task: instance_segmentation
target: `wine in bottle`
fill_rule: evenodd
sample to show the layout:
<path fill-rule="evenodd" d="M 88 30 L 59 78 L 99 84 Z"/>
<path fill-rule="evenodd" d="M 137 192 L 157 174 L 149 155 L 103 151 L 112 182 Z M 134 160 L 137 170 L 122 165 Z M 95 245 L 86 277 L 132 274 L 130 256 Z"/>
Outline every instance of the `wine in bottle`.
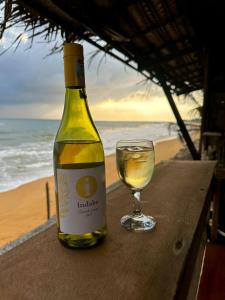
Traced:
<path fill-rule="evenodd" d="M 106 196 L 105 181 L 105 174 L 104 153 L 102 143 L 89 111 L 85 89 L 83 57 L 83 48 L 80 44 L 70 43 L 64 43 L 64 62 L 65 84 L 66 89 L 65 102 L 63 115 L 59 129 L 55 139 L 54 148 L 54 166 L 58 233 L 58 239 L 63 245 L 73 248 L 83 248 L 93 246 L 102 240 L 106 236 L 105 200 Z"/>

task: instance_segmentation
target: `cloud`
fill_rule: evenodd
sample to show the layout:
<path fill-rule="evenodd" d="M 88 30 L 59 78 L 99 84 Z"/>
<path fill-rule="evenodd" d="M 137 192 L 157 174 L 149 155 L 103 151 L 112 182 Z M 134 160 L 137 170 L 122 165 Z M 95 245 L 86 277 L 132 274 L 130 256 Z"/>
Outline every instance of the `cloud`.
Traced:
<path fill-rule="evenodd" d="M 6 104 L 8 105 L 30 103 L 53 103 L 59 101 L 60 97 L 63 98 L 64 89 L 63 84 L 63 69 L 60 62 L 60 57 L 54 56 L 44 59 L 43 58 L 47 53 L 47 49 L 40 45 L 34 45 L 34 49 L 26 51 L 20 47 L 14 54 L 11 50 L 0 56 L 0 62 L 1 66 L 0 73 L 0 87 L 1 91 L 0 102 L 1 105 Z"/>
<path fill-rule="evenodd" d="M 14 53 L 13 48 L 0 57 L 0 88 L 1 92 L 0 97 L 0 117 L 14 117 L 57 118 L 61 117 L 64 101 L 64 81 L 63 60 L 62 53 L 49 56 L 44 59 L 54 44 L 40 43 L 35 42 L 30 50 L 26 50 L 29 43 L 27 36 L 23 36 L 23 42 Z M 99 53 L 88 68 L 88 60 L 96 49 L 92 46 L 84 42 L 85 68 L 88 101 L 95 119 L 108 119 L 139 120 L 155 118 L 163 119 L 164 118 L 171 119 L 171 111 L 163 94 L 161 88 L 150 82 L 140 83 L 144 80 L 143 76 L 125 66 L 120 62 L 109 56 L 104 57 L 103 53 Z M 0 52 L 13 40 L 18 33 L 16 28 L 7 33 L 4 37 L 0 44 Z M 103 61 L 100 66 L 99 61 Z M 59 39 L 58 43 L 62 43 Z"/>
<path fill-rule="evenodd" d="M 62 53 L 50 56 L 44 59 L 52 45 L 41 43 L 34 43 L 30 50 L 24 50 L 28 47 L 25 42 L 15 52 L 11 49 L 0 57 L 0 87 L 1 91 L 0 100 L 0 106 L 14 106 L 13 112 L 15 113 L 15 105 L 19 106 L 26 104 L 30 107 L 31 104 L 39 104 L 40 107 L 45 104 L 52 104 L 52 110 L 55 110 L 53 106 L 62 105 L 64 101 L 64 83 L 63 62 Z M 88 67 L 88 60 L 95 50 L 97 49 L 90 45 L 84 42 L 87 92 L 89 100 L 92 104 L 104 101 L 110 97 L 120 100 L 121 95 L 125 97 L 128 93 L 136 91 L 140 89 L 140 85 L 136 84 L 142 80 L 142 77 L 134 71 L 124 67 L 124 65 L 107 55 L 99 68 L 99 60 L 101 60 L 103 54 L 99 54 L 92 62 L 90 67 Z M 7 44 L 15 38 L 17 31 L 12 31 L 3 37 L 5 40 L 3 44 Z M 42 118 L 42 109 L 38 108 L 39 114 Z M 9 108 L 6 117 L 11 117 Z M 4 117 L 1 109 L 0 117 Z M 4 49 L 0 44 L 0 51 Z M 143 91 L 146 88 L 142 87 Z"/>
<path fill-rule="evenodd" d="M 31 103 L 29 102 L 48 103 L 60 103 L 64 97 L 64 83 L 63 62 L 62 53 L 50 56 L 45 59 L 44 58 L 48 53 L 50 46 L 36 43 L 30 50 L 25 51 L 24 45 L 18 48 L 15 54 L 11 49 L 6 53 L 0 57 L 1 70 L 0 71 L 0 86 L 2 93 L 0 100 L 0 104 Z M 98 74 L 98 62 L 102 54 L 94 60 L 89 69 L 88 66 L 88 58 L 91 52 L 95 51 L 95 47 L 86 44 L 85 43 L 85 50 L 86 64 L 85 62 L 87 91 L 93 102 L 98 102 L 111 96 L 115 98 L 127 94 L 127 91 L 134 91 L 138 89 L 136 83 L 141 80 L 141 76 L 130 70 L 125 71 L 123 64 L 108 56 L 105 62 L 101 66 Z"/>
<path fill-rule="evenodd" d="M 158 94 L 151 98 L 151 94 L 147 94 L 143 91 L 140 90 L 129 94 L 125 97 L 121 97 L 120 99 L 116 99 L 110 98 L 96 104 L 90 105 L 90 109 L 94 119 L 101 120 L 105 120 L 142 121 L 176 121 L 174 116 L 167 100 L 164 94 L 158 90 Z M 181 114 L 185 119 L 189 117 L 190 106 L 191 105 L 177 102 L 178 108 Z"/>

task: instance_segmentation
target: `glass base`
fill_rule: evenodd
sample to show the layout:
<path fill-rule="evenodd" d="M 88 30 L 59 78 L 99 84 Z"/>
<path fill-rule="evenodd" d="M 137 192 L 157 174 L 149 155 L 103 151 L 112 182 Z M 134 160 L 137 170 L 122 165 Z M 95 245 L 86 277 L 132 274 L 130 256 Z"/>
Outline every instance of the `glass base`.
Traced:
<path fill-rule="evenodd" d="M 153 229 L 156 225 L 156 221 L 154 217 L 150 216 L 147 216 L 143 214 L 136 215 L 134 214 L 132 215 L 126 215 L 121 218 L 121 225 L 127 229 L 127 230 L 140 232 L 144 231 L 148 231 Z"/>

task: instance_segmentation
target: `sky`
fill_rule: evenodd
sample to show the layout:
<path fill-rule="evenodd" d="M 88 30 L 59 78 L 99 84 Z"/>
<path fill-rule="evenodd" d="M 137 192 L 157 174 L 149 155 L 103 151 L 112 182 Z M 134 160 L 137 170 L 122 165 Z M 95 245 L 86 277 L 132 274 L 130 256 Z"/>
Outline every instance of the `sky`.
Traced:
<path fill-rule="evenodd" d="M 64 100 L 63 54 L 60 53 L 48 56 L 53 44 L 44 43 L 41 37 L 36 38 L 31 48 L 29 50 L 30 42 L 25 33 L 19 46 L 15 51 L 15 47 L 11 47 L 7 52 L 0 56 L 0 118 L 29 118 L 52 119 L 60 119 L 62 115 Z M 160 87 L 150 82 L 143 83 L 144 77 L 110 56 L 103 53 L 98 54 L 89 65 L 90 56 L 96 51 L 96 48 L 83 41 L 84 51 L 86 87 L 89 107 L 94 120 L 127 121 L 175 121 L 173 114 L 165 96 Z M 20 32 L 14 28 L 7 31 L 0 43 L 0 53 L 6 49 Z M 185 104 L 183 100 L 175 98 L 178 108 L 183 118 L 188 119 L 193 115 L 189 112 L 195 107 L 189 103 Z M 63 42 L 58 39 L 58 43 Z"/>

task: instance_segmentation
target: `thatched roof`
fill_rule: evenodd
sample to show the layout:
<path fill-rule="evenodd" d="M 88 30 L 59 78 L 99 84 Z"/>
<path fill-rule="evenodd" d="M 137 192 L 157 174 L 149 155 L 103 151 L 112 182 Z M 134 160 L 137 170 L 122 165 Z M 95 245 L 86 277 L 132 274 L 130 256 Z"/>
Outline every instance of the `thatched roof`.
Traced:
<path fill-rule="evenodd" d="M 161 82 L 166 82 L 172 92 L 179 95 L 203 88 L 203 64 L 202 60 L 203 48 L 198 42 L 193 28 L 175 0 L 103 0 L 92 0 L 88 1 L 80 0 L 35 0 L 0 0 L 0 3 L 5 3 L 5 18 L 0 31 L 4 31 L 9 25 L 13 26 L 18 23 L 23 22 L 33 38 L 41 34 L 47 39 L 53 39 L 55 34 L 60 33 L 66 41 L 85 40 L 95 45 L 100 49 L 110 54 L 140 72 L 147 78 L 161 85 Z"/>

